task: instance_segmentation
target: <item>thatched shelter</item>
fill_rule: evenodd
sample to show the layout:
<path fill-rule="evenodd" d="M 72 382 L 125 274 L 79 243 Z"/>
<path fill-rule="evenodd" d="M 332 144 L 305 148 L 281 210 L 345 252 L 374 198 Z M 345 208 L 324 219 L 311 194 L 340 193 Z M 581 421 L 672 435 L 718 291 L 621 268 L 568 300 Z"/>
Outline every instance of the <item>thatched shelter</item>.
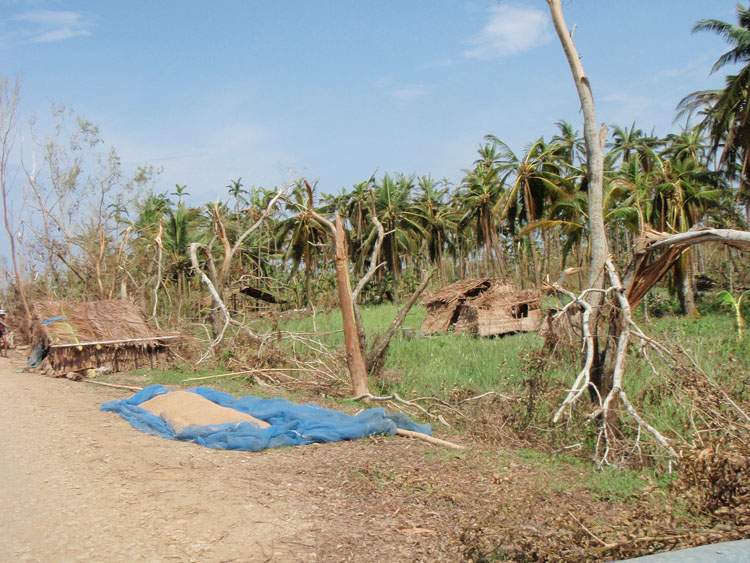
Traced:
<path fill-rule="evenodd" d="M 33 325 L 31 342 L 44 348 L 48 352 L 42 370 L 52 376 L 61 376 L 71 372 L 104 367 L 116 372 L 130 369 L 147 368 L 162 368 L 166 366 L 169 358 L 168 345 L 177 341 L 179 335 L 156 332 L 149 327 L 140 311 L 132 301 L 107 301 L 88 302 L 39 301 L 32 304 Z"/>
<path fill-rule="evenodd" d="M 535 289 L 519 290 L 506 281 L 487 278 L 474 278 L 460 281 L 426 295 L 421 303 L 427 307 L 428 313 L 421 330 L 426 334 L 453 331 L 457 334 L 470 334 L 478 336 L 495 336 L 515 332 L 538 331 L 541 321 L 541 293 Z"/>

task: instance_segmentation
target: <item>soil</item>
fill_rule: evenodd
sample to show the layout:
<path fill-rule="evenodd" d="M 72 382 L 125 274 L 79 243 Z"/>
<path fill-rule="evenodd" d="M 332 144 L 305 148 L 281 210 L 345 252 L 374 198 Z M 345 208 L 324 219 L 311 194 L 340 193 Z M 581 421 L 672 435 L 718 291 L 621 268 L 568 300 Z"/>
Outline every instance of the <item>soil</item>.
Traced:
<path fill-rule="evenodd" d="M 100 411 L 100 403 L 133 395 L 128 391 L 23 372 L 25 357 L 13 350 L 9 359 L 0 358 L 0 426 L 6 432 L 0 447 L 0 561 L 168 561 L 225 562 L 286 561 L 457 561 L 503 557 L 511 560 L 604 561 L 690 545 L 749 537 L 750 526 L 696 531 L 692 536 L 656 509 L 647 486 L 639 502 L 599 495 L 586 483 L 591 474 L 575 464 L 540 463 L 503 443 L 472 443 L 471 434 L 453 435 L 440 426 L 435 435 L 469 446 L 460 452 L 401 437 L 379 437 L 347 442 L 244 452 L 214 450 L 141 433 L 117 415 Z M 295 395 L 293 400 L 343 408 L 315 397 Z M 118 381 L 134 384 L 133 378 L 118 376 Z"/>
<path fill-rule="evenodd" d="M 257 453 L 214 450 L 140 433 L 117 415 L 99 410 L 101 402 L 128 397 L 132 392 L 20 372 L 26 359 L 12 353 L 10 359 L 0 358 L 0 427 L 7 429 L 0 447 L 0 560 L 9 561 L 261 561 L 292 561 L 455 560 L 460 558 L 460 547 L 450 513 L 437 509 L 424 490 L 434 487 L 441 507 L 450 506 L 452 493 L 421 475 L 421 465 L 447 465 L 440 447 L 396 437 L 268 450 Z M 379 487 L 398 479 L 407 490 L 379 492 Z M 409 484 L 387 468 L 393 465 L 410 478 Z M 426 460 L 437 455 L 441 460 Z"/>

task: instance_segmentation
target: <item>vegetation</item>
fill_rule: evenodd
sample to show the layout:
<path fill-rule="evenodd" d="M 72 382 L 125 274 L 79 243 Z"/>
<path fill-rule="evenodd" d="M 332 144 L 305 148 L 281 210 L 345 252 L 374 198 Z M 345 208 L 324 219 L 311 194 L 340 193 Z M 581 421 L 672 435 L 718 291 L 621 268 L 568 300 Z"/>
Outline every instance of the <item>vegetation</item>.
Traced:
<path fill-rule="evenodd" d="M 385 333 L 399 306 L 434 269 L 440 284 L 471 276 L 508 277 L 519 287 L 551 287 L 549 280 L 560 279 L 571 296 L 601 283 L 599 269 L 590 266 L 602 249 L 589 217 L 600 212 L 610 254 L 619 269 L 630 263 L 642 235 L 654 232 L 678 234 L 702 227 L 747 230 L 750 222 L 750 135 L 746 119 L 750 86 L 750 12 L 738 6 L 739 26 L 705 19 L 695 30 L 718 32 L 732 47 L 713 67 L 716 72 L 730 62 L 746 65 L 720 90 L 691 93 L 680 103 L 680 114 L 701 119 L 663 137 L 648 136 L 636 124 L 612 126 L 602 159 L 601 195 L 593 187 L 590 130 L 586 142 L 571 123 L 559 120 L 557 136 L 536 139 L 517 155 L 498 136 L 486 135 L 458 185 L 409 171 L 353 179 L 352 188 L 333 195 L 301 177 L 287 186 L 265 189 L 229 180 L 226 199 L 200 206 L 188 203 L 188 184 L 161 190 L 158 169 L 141 166 L 131 179 L 124 179 L 116 152 L 106 148 L 95 125 L 63 108 L 56 109 L 54 133 L 37 139 L 42 165 L 25 171 L 24 199 L 32 213 L 14 218 L 26 226 L 21 237 L 7 211 L 9 143 L 2 145 L 2 195 L 17 281 L 4 287 L 4 307 L 24 311 L 23 301 L 134 298 L 155 325 L 194 336 L 200 350 L 185 362 L 205 367 L 133 374 L 132 381 L 175 383 L 224 371 L 230 386 L 249 379 L 259 384 L 341 398 L 348 395 L 337 279 L 329 218 L 336 214 L 343 220 L 352 282 L 375 270 L 359 294 L 360 341 L 372 349 L 376 336 Z M 491 340 L 445 335 L 424 338 L 419 332 L 425 311 L 414 309 L 391 344 L 382 373 L 369 384 L 390 405 L 460 431 L 480 443 L 516 443 L 529 463 L 557 463 L 561 452 L 569 465 L 596 458 L 600 465 L 657 474 L 671 471 L 676 456 L 667 457 L 657 441 L 641 435 L 647 424 L 665 434 L 693 481 L 681 481 L 685 510 L 709 526 L 729 518 L 747 534 L 750 514 L 737 508 L 747 496 L 748 472 L 731 464 L 747 453 L 750 351 L 742 339 L 743 316 L 747 317 L 750 270 L 737 247 L 701 245 L 681 253 L 662 284 L 649 293 L 632 316 L 649 327 L 648 334 L 622 352 L 629 355 L 628 376 L 622 387 L 637 405 L 644 424 L 597 411 L 551 423 L 580 363 L 580 342 L 544 342 L 532 333 Z M 740 484 L 719 499 L 697 491 L 707 456 L 734 472 Z M 603 498 L 633 499 L 643 483 L 627 472 L 588 481 L 589 490 Z M 11 138 L 18 93 L 0 81 L 3 138 Z M 470 557 L 496 557 L 500 551 L 485 535 L 468 550 Z M 548 307 L 566 305 L 559 291 L 546 299 Z M 733 306 L 733 317 L 720 310 L 719 299 Z M 378 253 L 378 223 L 386 230 Z M 630 318 L 610 316 L 611 327 Z"/>

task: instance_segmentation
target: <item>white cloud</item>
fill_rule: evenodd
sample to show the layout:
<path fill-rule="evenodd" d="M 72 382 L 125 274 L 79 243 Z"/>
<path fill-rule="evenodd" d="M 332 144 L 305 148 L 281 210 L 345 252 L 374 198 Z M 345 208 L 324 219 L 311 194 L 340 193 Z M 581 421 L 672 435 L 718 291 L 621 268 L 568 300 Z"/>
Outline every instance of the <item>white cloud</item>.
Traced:
<path fill-rule="evenodd" d="M 413 84 L 398 88 L 390 91 L 389 94 L 395 100 L 403 103 L 408 102 L 414 99 L 428 94 L 428 89 L 422 84 Z"/>
<path fill-rule="evenodd" d="M 86 36 L 90 35 L 89 27 L 91 22 L 81 13 L 65 11 L 37 10 L 16 15 L 11 19 L 25 27 L 16 34 L 22 41 L 34 43 L 43 43 L 59 41 L 81 36 Z"/>
<path fill-rule="evenodd" d="M 429 89 L 425 84 L 419 83 L 401 85 L 389 75 L 378 79 L 374 82 L 374 86 L 379 89 L 384 91 L 386 95 L 397 102 L 402 104 L 407 103 L 415 99 L 426 95 L 430 93 Z"/>
<path fill-rule="evenodd" d="M 535 8 L 510 4 L 504 4 L 490 9 L 490 17 L 489 21 L 475 38 L 470 41 L 472 47 L 464 52 L 465 57 L 480 59 L 494 59 L 521 53 L 550 41 L 552 37 L 548 24 L 549 20 L 547 13 Z"/>

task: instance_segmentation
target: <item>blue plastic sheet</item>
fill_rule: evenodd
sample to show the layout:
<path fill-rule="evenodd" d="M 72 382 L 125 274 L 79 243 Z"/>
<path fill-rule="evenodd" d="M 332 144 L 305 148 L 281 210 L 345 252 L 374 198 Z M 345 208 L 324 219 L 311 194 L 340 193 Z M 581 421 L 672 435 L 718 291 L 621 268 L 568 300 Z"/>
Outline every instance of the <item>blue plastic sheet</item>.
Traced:
<path fill-rule="evenodd" d="M 316 442 L 331 442 L 355 439 L 373 435 L 395 434 L 397 428 L 431 434 L 431 426 L 427 424 L 417 424 L 401 413 L 391 414 L 381 408 L 368 409 L 353 417 L 337 410 L 328 409 L 312 404 L 296 404 L 284 399 L 263 399 L 252 396 L 237 398 L 223 392 L 201 387 L 189 390 L 217 404 L 249 414 L 270 424 L 269 428 L 260 428 L 249 422 L 242 422 L 204 426 L 192 426 L 176 429 L 165 420 L 140 407 L 141 403 L 169 391 L 161 385 L 152 385 L 125 399 L 106 402 L 100 406 L 103 411 L 115 412 L 130 422 L 133 427 L 143 432 L 166 438 L 193 442 L 210 448 L 255 451 L 273 447 L 304 445 Z"/>

